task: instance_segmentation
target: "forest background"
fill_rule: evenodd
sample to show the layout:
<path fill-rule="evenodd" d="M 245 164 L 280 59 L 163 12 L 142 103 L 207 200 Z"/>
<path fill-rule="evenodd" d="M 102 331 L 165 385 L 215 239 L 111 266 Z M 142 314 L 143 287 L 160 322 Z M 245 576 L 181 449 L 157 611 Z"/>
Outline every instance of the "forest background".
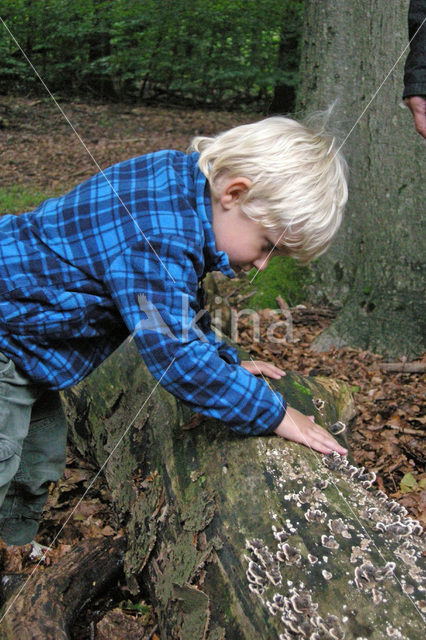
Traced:
<path fill-rule="evenodd" d="M 60 102 L 77 98 L 89 101 L 224 111 L 243 115 L 246 121 L 275 113 L 292 113 L 297 117 L 335 104 L 331 125 L 342 142 L 350 167 L 350 194 L 344 226 L 326 256 L 313 266 L 316 285 L 308 290 L 314 299 L 342 308 L 337 318 L 318 344 L 323 348 L 352 344 L 394 357 L 416 358 L 422 354 L 424 308 L 417 302 L 422 298 L 420 217 L 416 215 L 425 194 L 421 179 L 423 150 L 401 108 L 403 59 L 407 40 L 407 1 L 384 3 L 325 0 L 321 3 L 298 0 L 220 0 L 214 1 L 160 0 L 0 0 L 0 95 L 30 95 L 48 99 L 47 87 Z M 256 304 L 274 305 L 279 282 L 286 282 L 285 296 L 292 304 L 301 301 L 312 282 L 311 274 L 288 260 L 272 263 L 267 274 L 258 276 L 260 294 L 255 299 Z M 14 192 L 6 191 L 4 212 Z"/>
<path fill-rule="evenodd" d="M 230 1 L 146 0 L 0 0 L 0 14 L 15 37 L 16 41 L 2 28 L 0 35 L 0 93 L 13 91 L 43 93 L 44 89 L 19 49 L 18 42 L 51 91 L 68 96 L 84 96 L 98 99 L 166 101 L 185 105 L 217 108 L 291 111 L 293 104 L 298 75 L 299 46 L 304 2 L 300 0 L 236 0 Z"/>

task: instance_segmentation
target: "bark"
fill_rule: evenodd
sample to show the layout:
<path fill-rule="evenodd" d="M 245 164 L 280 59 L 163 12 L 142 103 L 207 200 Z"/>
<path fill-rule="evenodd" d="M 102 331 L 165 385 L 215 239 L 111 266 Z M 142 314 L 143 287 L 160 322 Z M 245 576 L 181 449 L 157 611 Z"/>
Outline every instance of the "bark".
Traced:
<path fill-rule="evenodd" d="M 341 132 L 342 140 L 350 134 L 342 149 L 350 164 L 350 194 L 343 227 L 335 243 L 318 264 L 315 295 L 343 306 L 333 325 L 317 340 L 317 348 L 321 349 L 348 344 L 365 348 L 393 357 L 404 355 L 411 359 L 422 352 L 425 314 L 421 265 L 424 251 L 420 225 L 425 193 L 422 166 L 424 148 L 422 139 L 414 130 L 411 115 L 402 103 L 404 49 L 407 44 L 407 17 L 408 1 L 398 2 L 344 0 L 340 2 L 311 0 L 306 7 L 298 104 L 299 109 L 308 113 L 325 108 L 337 100 L 331 124 Z"/>
<path fill-rule="evenodd" d="M 36 571 L 6 603 L 1 613 L 0 636 L 2 640 L 68 640 L 70 625 L 84 605 L 104 591 L 113 580 L 117 578 L 123 568 L 123 553 L 126 546 L 124 538 L 114 540 L 108 539 L 89 540 L 74 546 L 69 553 L 52 567 L 42 571 Z"/>
<path fill-rule="evenodd" d="M 419 525 L 408 519 L 402 507 L 369 488 L 373 479 L 369 473 L 276 437 L 239 438 L 217 421 L 191 417 L 190 412 L 153 381 L 132 343 L 123 346 L 83 383 L 64 394 L 73 438 L 82 453 L 102 465 L 129 539 L 124 568 L 130 589 L 136 595 L 142 583 L 146 585 L 157 614 L 162 640 L 310 638 L 384 638 L 393 633 L 395 638 L 417 638 L 421 627 L 420 555 Z M 276 385 L 291 404 L 329 426 L 339 418 L 346 422 L 352 410 L 346 388 L 333 381 L 312 379 L 290 374 Z"/>

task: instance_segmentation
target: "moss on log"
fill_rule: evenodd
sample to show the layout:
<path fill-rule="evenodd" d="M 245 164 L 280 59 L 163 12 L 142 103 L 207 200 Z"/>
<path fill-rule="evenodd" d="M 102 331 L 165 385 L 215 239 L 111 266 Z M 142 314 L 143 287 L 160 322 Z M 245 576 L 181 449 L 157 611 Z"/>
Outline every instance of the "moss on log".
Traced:
<path fill-rule="evenodd" d="M 420 525 L 408 518 L 405 509 L 374 488 L 374 475 L 336 456 L 324 456 L 276 437 L 241 438 L 216 421 L 191 417 L 190 411 L 155 384 L 132 343 L 124 345 L 86 381 L 64 394 L 74 441 L 84 455 L 92 457 L 104 470 L 118 512 L 126 524 L 128 540 L 125 568 L 129 586 L 135 594 L 142 582 L 147 586 L 158 616 L 162 640 L 241 640 L 308 638 L 381 639 L 387 637 L 417 639 L 423 625 L 424 594 L 422 581 Z M 289 374 L 275 385 L 292 405 L 328 426 L 350 413 L 349 394 L 341 384 Z"/>

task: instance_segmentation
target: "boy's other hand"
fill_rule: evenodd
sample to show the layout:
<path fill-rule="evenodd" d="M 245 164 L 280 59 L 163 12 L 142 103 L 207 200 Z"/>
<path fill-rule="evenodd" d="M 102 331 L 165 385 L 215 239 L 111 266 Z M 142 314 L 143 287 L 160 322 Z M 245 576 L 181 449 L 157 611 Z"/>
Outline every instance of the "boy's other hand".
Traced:
<path fill-rule="evenodd" d="M 306 416 L 292 407 L 287 406 L 286 413 L 282 421 L 275 430 L 276 434 L 287 439 L 304 444 L 304 445 L 322 453 L 327 454 L 335 451 L 342 455 L 347 455 L 347 449 L 343 448 L 324 428 L 314 422 L 312 417 Z"/>
<path fill-rule="evenodd" d="M 279 379 L 286 375 L 284 371 L 276 366 L 270 363 L 264 361 L 258 360 L 249 360 L 247 361 L 242 361 L 241 366 L 254 375 L 263 375 L 275 379 Z"/>

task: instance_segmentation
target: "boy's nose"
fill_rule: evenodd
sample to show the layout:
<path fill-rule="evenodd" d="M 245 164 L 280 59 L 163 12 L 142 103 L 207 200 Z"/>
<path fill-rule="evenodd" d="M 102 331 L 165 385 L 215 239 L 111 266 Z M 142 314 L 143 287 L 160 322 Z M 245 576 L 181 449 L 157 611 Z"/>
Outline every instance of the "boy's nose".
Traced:
<path fill-rule="evenodd" d="M 265 258 L 261 258 L 253 262 L 253 266 L 260 271 L 261 271 L 265 270 L 269 262 L 270 258 L 268 257 L 263 257 Z"/>

